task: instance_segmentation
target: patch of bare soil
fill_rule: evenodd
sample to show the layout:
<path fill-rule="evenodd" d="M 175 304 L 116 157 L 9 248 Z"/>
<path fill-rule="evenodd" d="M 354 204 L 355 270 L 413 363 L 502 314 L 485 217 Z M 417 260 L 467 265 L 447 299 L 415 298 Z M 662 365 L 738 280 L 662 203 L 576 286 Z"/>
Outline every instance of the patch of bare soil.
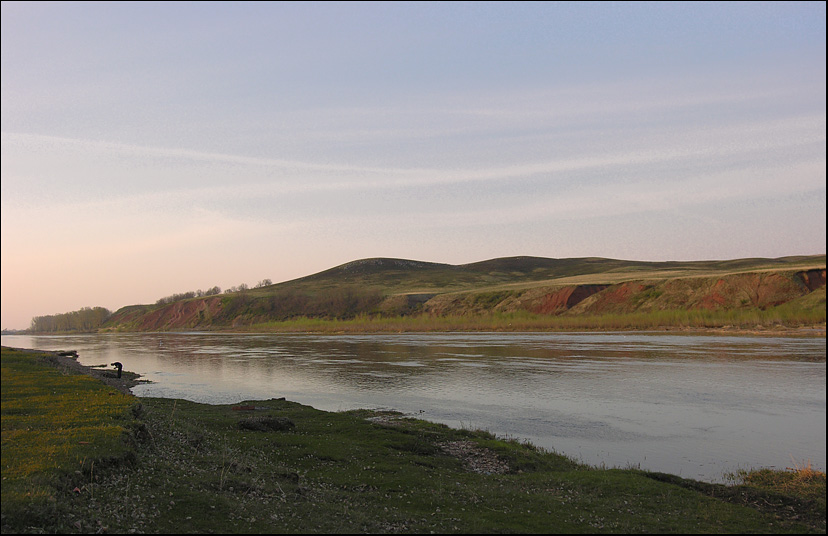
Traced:
<path fill-rule="evenodd" d="M 510 472 L 510 467 L 492 451 L 483 447 L 480 447 L 472 441 L 466 440 L 445 442 L 438 445 L 444 452 L 463 461 L 466 466 L 470 471 L 482 474 L 504 474 Z"/>
<path fill-rule="evenodd" d="M 436 444 L 443 452 L 461 460 L 469 471 L 484 474 L 504 474 L 510 471 L 510 466 L 489 449 L 478 446 L 475 442 L 468 440 L 459 440 Z M 409 418 L 403 414 L 395 412 L 380 413 L 367 419 L 371 422 L 390 427 L 405 427 Z"/>

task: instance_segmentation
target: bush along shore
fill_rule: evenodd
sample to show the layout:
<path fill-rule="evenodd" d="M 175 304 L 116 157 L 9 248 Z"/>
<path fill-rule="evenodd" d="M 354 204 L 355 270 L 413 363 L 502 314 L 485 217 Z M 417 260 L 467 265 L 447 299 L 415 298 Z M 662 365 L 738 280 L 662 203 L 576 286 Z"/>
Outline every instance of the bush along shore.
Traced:
<path fill-rule="evenodd" d="M 596 469 L 530 445 L 495 437 L 483 431 L 459 430 L 394 413 L 364 410 L 329 413 L 282 399 L 213 406 L 172 399 L 138 398 L 126 393 L 135 376 L 86 369 L 54 353 L 2 348 L 2 533 L 121 533 L 367 533 L 610 532 L 825 533 L 825 475 L 803 464 L 789 471 L 752 470 L 735 476 L 734 485 L 711 484 L 633 469 Z"/>

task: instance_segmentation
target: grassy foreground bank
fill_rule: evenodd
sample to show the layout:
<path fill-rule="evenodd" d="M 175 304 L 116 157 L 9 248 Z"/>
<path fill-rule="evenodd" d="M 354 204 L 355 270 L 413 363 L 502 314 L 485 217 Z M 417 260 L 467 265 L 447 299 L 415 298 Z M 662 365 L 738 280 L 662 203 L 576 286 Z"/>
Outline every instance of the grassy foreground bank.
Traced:
<path fill-rule="evenodd" d="M 2 532 L 110 532 L 323 533 L 644 532 L 825 532 L 825 475 L 774 474 L 754 485 L 721 486 L 636 470 L 608 470 L 585 467 L 565 457 L 475 431 L 451 429 L 441 425 L 369 411 L 324 412 L 285 400 L 258 401 L 232 406 L 214 406 L 175 400 L 131 397 L 93 378 L 54 368 L 48 353 L 2 349 Z M 793 482 L 779 487 L 780 477 Z"/>

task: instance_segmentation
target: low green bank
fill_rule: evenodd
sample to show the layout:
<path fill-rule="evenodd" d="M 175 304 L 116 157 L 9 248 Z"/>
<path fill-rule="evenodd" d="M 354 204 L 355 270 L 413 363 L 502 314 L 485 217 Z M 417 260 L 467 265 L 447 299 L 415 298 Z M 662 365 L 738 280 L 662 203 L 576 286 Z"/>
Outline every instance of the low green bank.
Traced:
<path fill-rule="evenodd" d="M 68 455 L 54 461 L 51 468 L 25 472 L 41 454 L 34 439 L 26 450 L 14 447 L 20 430 L 47 437 L 40 414 L 29 407 L 28 389 L 55 373 L 31 358 L 3 352 L 3 532 L 88 532 L 345 533 L 634 532 L 825 532 L 825 509 L 794 492 L 765 491 L 746 486 L 721 486 L 633 470 L 602 470 L 586 467 L 560 455 L 477 431 L 459 430 L 398 415 L 363 410 L 331 413 L 283 400 L 256 401 L 237 405 L 213 406 L 178 400 L 145 398 L 131 411 L 138 399 L 111 395 L 102 385 L 93 397 L 106 397 L 109 404 L 84 406 L 86 399 L 63 405 L 62 413 L 95 416 L 98 428 L 85 428 L 84 443 L 69 441 Z M 118 450 L 108 428 L 131 431 Z M 6 503 L 7 478 L 15 479 L 16 500 Z M 36 481 L 39 493 L 26 496 L 25 486 Z M 35 406 L 56 406 L 46 394 Z M 53 396 L 58 400 L 65 388 L 52 385 Z M 25 382 L 19 370 L 35 374 Z M 63 377 L 58 383 L 72 384 L 75 378 Z M 15 416 L 14 426 L 7 426 L 7 415 Z"/>
<path fill-rule="evenodd" d="M 135 455 L 127 441 L 127 430 L 133 421 L 130 409 L 138 400 L 110 388 L 90 376 L 68 373 L 46 363 L 47 354 L 2 348 L 2 509 L 3 523 L 37 523 L 40 518 L 49 518 L 67 491 L 79 486 L 83 488 L 89 477 L 109 463 L 118 463 Z"/>
<path fill-rule="evenodd" d="M 596 331 L 684 329 L 692 330 L 725 329 L 751 330 L 758 329 L 793 329 L 807 327 L 825 328 L 826 314 L 823 302 L 821 307 L 799 309 L 785 305 L 765 310 L 756 309 L 721 311 L 695 310 L 676 310 L 590 315 L 542 315 L 522 311 L 510 313 L 493 313 L 464 316 L 439 316 L 426 314 L 406 316 L 380 316 L 360 315 L 352 319 L 297 318 L 283 321 L 254 324 L 250 326 L 236 326 L 233 331 L 268 332 L 349 332 L 360 333 L 383 332 L 520 331 Z"/>

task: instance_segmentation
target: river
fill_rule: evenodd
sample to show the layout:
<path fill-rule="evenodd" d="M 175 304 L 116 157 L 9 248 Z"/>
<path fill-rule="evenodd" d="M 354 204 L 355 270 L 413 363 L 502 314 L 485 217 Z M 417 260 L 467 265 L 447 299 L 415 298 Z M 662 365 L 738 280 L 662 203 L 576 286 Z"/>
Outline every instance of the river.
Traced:
<path fill-rule="evenodd" d="M 595 466 L 638 467 L 708 481 L 725 481 L 727 472 L 754 467 L 782 468 L 809 462 L 824 471 L 826 460 L 826 339 L 820 338 L 634 333 L 458 333 L 350 335 L 170 333 L 50 336 L 2 336 L 2 345 L 27 348 L 79 350 L 81 364 L 110 366 L 116 360 L 151 382 L 132 389 L 137 396 L 174 397 L 212 404 L 281 397 L 330 411 L 360 408 L 387 408 L 456 427 L 481 428 L 499 435 L 524 440 Z"/>

